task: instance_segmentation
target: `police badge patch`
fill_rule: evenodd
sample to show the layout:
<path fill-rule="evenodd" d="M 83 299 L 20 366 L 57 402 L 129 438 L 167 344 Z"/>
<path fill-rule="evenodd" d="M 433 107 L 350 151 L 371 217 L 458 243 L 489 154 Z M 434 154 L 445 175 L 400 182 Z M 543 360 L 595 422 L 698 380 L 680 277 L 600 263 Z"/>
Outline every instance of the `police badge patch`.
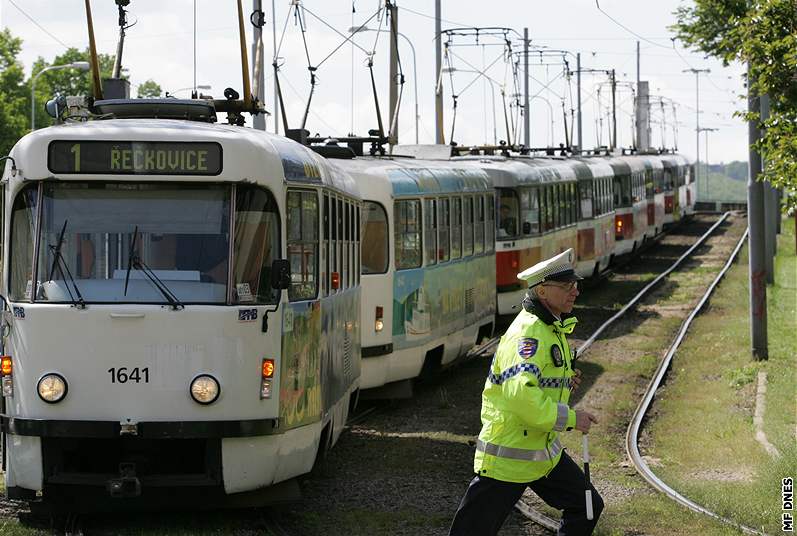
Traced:
<path fill-rule="evenodd" d="M 533 338 L 521 338 L 518 342 L 518 354 L 525 359 L 532 357 L 536 352 L 538 345 L 538 340 Z"/>
<path fill-rule="evenodd" d="M 553 362 L 556 367 L 561 367 L 564 363 L 561 351 L 558 345 L 554 344 L 551 348 L 551 355 Z"/>

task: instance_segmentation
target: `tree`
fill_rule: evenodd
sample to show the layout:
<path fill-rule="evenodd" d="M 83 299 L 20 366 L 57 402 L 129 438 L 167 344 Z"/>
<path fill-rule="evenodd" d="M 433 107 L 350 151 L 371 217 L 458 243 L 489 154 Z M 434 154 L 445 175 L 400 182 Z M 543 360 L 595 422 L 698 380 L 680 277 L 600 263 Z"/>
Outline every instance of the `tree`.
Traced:
<path fill-rule="evenodd" d="M 0 156 L 5 156 L 20 137 L 24 135 L 28 129 L 27 108 L 30 99 L 25 96 L 29 93 L 25 84 L 23 65 L 16 59 L 22 44 L 21 39 L 15 37 L 6 29 L 0 32 Z"/>
<path fill-rule="evenodd" d="M 91 95 L 93 91 L 91 71 L 85 71 L 77 69 L 59 69 L 46 72 L 36 80 L 36 125 L 40 127 L 48 126 L 53 123 L 53 119 L 45 113 L 44 104 L 57 93 L 64 95 Z M 32 70 L 33 76 L 43 69 L 51 65 L 62 65 L 80 61 L 89 61 L 90 56 L 88 49 L 81 51 L 76 48 L 70 48 L 62 54 L 55 57 L 51 63 L 40 57 L 34 62 Z M 98 59 L 101 79 L 111 77 L 114 63 L 114 56 L 105 54 L 98 54 Z"/>
<path fill-rule="evenodd" d="M 760 175 L 760 180 L 768 180 L 775 186 L 793 194 L 785 198 L 787 207 L 797 207 L 797 112 L 797 11 L 794 0 L 694 0 L 694 6 L 681 6 L 676 12 L 678 23 L 673 27 L 679 39 L 689 46 L 721 59 L 726 65 L 734 61 L 748 62 L 750 66 L 750 83 L 752 91 L 760 95 L 769 94 L 771 106 L 770 117 L 764 124 L 763 136 L 757 147 L 766 161 L 765 171 Z M 744 119 L 760 120 L 759 115 L 743 114 Z"/>
<path fill-rule="evenodd" d="M 157 84 L 153 79 L 148 79 L 148 80 L 139 85 L 137 94 L 138 98 L 158 98 L 162 96 L 162 90 L 159 84 Z"/>

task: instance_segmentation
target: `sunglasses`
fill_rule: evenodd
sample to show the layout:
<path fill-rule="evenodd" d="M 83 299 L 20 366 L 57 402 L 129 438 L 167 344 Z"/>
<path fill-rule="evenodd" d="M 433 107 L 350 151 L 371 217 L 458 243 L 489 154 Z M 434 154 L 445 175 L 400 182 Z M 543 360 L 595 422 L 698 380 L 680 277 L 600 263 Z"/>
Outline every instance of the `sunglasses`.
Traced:
<path fill-rule="evenodd" d="M 571 281 L 569 282 L 558 283 L 550 282 L 544 283 L 543 286 L 550 286 L 557 287 L 564 290 L 568 292 L 578 288 L 578 281 Z"/>

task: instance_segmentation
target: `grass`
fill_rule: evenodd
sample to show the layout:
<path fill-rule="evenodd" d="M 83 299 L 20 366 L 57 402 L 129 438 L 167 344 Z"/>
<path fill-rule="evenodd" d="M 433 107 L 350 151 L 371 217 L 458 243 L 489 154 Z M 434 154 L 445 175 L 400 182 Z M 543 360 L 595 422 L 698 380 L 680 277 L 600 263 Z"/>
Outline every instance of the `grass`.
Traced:
<path fill-rule="evenodd" d="M 793 448 L 778 461 L 750 468 L 749 460 L 760 460 L 765 454 L 752 435 L 752 419 L 755 378 L 759 366 L 786 370 L 771 383 L 766 424 L 771 441 L 778 446 L 794 444 L 794 422 L 793 415 L 795 386 L 794 378 L 795 326 L 783 325 L 795 320 L 794 294 L 795 259 L 787 251 L 779 261 L 779 287 L 770 291 L 770 362 L 762 364 L 750 362 L 747 317 L 746 258 L 740 259 L 711 302 L 711 309 L 699 317 L 671 370 L 666 386 L 659 392 L 641 439 L 641 449 L 651 467 L 664 481 L 693 500 L 737 521 L 759 528 L 764 523 L 768 532 L 779 532 L 779 483 L 782 476 L 795 474 Z M 635 473 L 625 456 L 625 427 L 661 356 L 671 343 L 687 309 L 680 315 L 677 309 L 694 302 L 719 268 L 674 272 L 655 298 L 662 315 L 652 314 L 636 326 L 616 328 L 624 334 L 596 342 L 588 360 L 601 366 L 604 397 L 585 397 L 584 409 L 597 402 L 602 419 L 589 436 L 594 481 L 607 502 L 607 508 L 594 534 L 601 536 L 634 534 L 719 536 L 739 533 L 736 529 L 690 511 L 655 491 Z M 580 434 L 565 434 L 564 441 L 574 459 L 581 459 Z M 783 244 L 794 244 L 793 225 L 784 230 Z"/>
<path fill-rule="evenodd" d="M 698 317 L 683 346 L 675 358 L 666 388 L 655 404 L 658 416 L 648 427 L 653 443 L 647 453 L 662 460 L 662 466 L 655 470 L 664 481 L 694 501 L 720 514 L 773 534 L 780 532 L 780 479 L 797 474 L 797 442 L 795 435 L 797 392 L 797 259 L 794 253 L 794 222 L 785 220 L 776 267 L 776 284 L 767 288 L 768 301 L 769 361 L 752 362 L 750 344 L 747 248 L 712 298 L 709 310 Z M 771 459 L 755 438 L 753 419 L 757 374 L 760 369 L 768 374 L 767 403 L 763 431 L 781 453 L 781 458 Z"/>
<path fill-rule="evenodd" d="M 702 170 L 698 181 L 696 185 L 698 201 L 742 202 L 746 202 L 747 198 L 747 188 L 746 181 L 735 180 L 721 173 L 711 172 L 707 180 L 705 176 L 705 170 Z"/>

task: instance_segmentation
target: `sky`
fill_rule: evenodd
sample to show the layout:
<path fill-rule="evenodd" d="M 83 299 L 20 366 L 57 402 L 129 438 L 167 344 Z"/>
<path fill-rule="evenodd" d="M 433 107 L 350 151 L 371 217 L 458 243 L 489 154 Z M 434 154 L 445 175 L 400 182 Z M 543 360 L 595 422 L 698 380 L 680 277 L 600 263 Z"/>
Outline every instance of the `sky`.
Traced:
<path fill-rule="evenodd" d="M 673 148 L 693 159 L 696 155 L 696 75 L 684 69 L 711 69 L 699 75 L 700 128 L 717 129 L 700 135 L 700 160 L 716 163 L 747 159 L 747 126 L 732 114 L 745 108 L 742 64 L 723 67 L 720 62 L 680 46 L 667 28 L 676 21 L 673 12 L 688 0 L 560 0 L 551 3 L 534 0 L 442 0 L 442 30 L 458 27 L 507 27 L 513 54 L 507 55 L 500 35 L 453 36 L 444 68 L 444 123 L 446 142 L 451 140 L 454 94 L 458 95 L 453 139 L 459 144 L 472 145 L 507 139 L 502 92 L 510 103 L 517 93 L 506 57 L 520 58 L 523 29 L 528 27 L 530 40 L 531 146 L 557 145 L 565 141 L 564 117 L 571 131 L 576 97 L 576 76 L 566 83 L 562 59 L 575 69 L 575 54 L 580 53 L 583 72 L 582 79 L 582 131 L 585 148 L 609 143 L 611 94 L 606 70 L 615 69 L 617 80 L 617 126 L 619 146 L 632 144 L 633 87 L 637 77 L 635 48 L 640 41 L 640 79 L 649 83 L 653 101 L 652 144 Z M 271 1 L 264 0 L 265 109 L 274 111 L 272 22 L 276 21 L 276 36 L 282 89 L 290 128 L 300 127 L 311 86 L 308 65 L 315 67 L 316 84 L 305 127 L 313 134 L 328 136 L 365 133 L 377 125 L 367 61 L 371 57 L 383 121 L 388 124 L 388 35 L 373 30 L 388 28 L 379 0 L 302 0 L 305 45 L 292 1 L 276 0 L 274 16 Z M 241 92 L 242 82 L 236 1 L 228 0 L 130 0 L 129 21 L 122 62 L 134 87 L 151 78 L 176 97 L 189 97 L 193 85 L 211 87 L 198 91 L 221 99 L 226 86 Z M 399 143 L 416 142 L 414 91 L 418 91 L 418 139 L 421 144 L 435 141 L 434 94 L 438 77 L 434 67 L 434 0 L 397 0 L 401 70 L 405 78 L 398 121 Z M 19 58 L 28 72 L 37 57 L 50 61 L 68 47 L 88 47 L 84 0 L 0 0 L 0 25 L 24 41 Z M 98 52 L 115 55 L 118 36 L 116 3 L 112 0 L 91 1 Z M 251 69 L 252 26 L 248 21 L 253 1 L 244 0 L 249 64 Z M 358 33 L 352 41 L 342 44 L 350 29 L 366 24 L 369 30 Z M 516 121 L 516 107 L 507 108 L 510 123 Z M 267 119 L 267 130 L 274 130 L 273 115 Z"/>

